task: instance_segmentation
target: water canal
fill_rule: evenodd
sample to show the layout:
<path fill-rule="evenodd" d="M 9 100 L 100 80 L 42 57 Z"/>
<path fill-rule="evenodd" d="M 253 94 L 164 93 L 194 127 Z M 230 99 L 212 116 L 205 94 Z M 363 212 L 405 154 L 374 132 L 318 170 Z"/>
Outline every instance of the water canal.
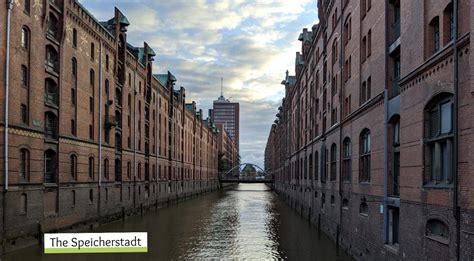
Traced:
<path fill-rule="evenodd" d="M 93 261 L 98 260 L 111 260 L 115 261 L 124 260 L 173 260 L 218 259 L 277 259 L 300 260 L 350 260 L 351 258 L 343 253 L 337 254 L 336 246 L 331 240 L 291 209 L 263 184 L 240 184 L 229 189 L 208 194 L 174 205 L 156 210 L 151 210 L 142 216 L 136 216 L 123 221 L 119 221 L 98 227 L 95 232 L 148 231 L 148 253 L 138 254 L 87 254 L 65 255 L 44 255 L 40 246 L 32 247 L 8 254 L 1 260 L 66 260 L 70 261 L 79 260 Z"/>

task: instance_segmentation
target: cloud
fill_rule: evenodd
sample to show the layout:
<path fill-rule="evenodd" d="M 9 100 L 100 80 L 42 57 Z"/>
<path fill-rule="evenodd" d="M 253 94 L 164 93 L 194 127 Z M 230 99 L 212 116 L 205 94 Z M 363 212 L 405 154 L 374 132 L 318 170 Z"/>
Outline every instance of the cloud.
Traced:
<path fill-rule="evenodd" d="M 131 24 L 129 28 L 128 40 L 135 46 L 141 46 L 145 40 L 157 53 L 153 68 L 155 73 L 172 72 L 178 79 L 177 85 L 186 87 L 188 100 L 195 100 L 204 111 L 212 107 L 212 102 L 220 93 L 220 78 L 224 77 L 225 97 L 240 103 L 241 111 L 241 149 L 242 161 L 254 163 L 263 167 L 263 153 L 270 128 L 283 94 L 283 88 L 280 84 L 287 69 L 293 72 L 295 52 L 299 51 L 301 43 L 296 40 L 303 26 L 310 28 L 317 19 L 316 4 L 313 0 L 193 0 L 178 0 L 168 1 L 160 0 L 140 1 L 84 0 L 80 2 L 100 20 L 107 20 L 113 16 L 112 5 L 116 5 L 128 18 Z"/>

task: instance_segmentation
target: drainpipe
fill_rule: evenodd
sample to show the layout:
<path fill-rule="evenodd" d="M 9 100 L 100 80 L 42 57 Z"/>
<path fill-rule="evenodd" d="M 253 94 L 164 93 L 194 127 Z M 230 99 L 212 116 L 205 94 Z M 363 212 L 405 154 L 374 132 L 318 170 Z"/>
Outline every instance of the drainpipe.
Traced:
<path fill-rule="evenodd" d="M 459 100 L 458 71 L 458 50 L 457 46 L 458 36 L 458 0 L 453 0 L 453 18 L 454 22 L 453 43 L 453 57 L 454 61 L 453 66 L 453 75 L 454 97 L 454 108 L 453 129 L 454 133 L 453 144 L 454 142 L 453 159 L 454 162 L 453 167 L 453 183 L 454 187 L 453 204 L 453 215 L 456 221 L 456 260 L 461 260 L 460 253 L 460 208 L 458 203 L 459 199 L 459 191 L 458 184 L 459 186 L 458 169 L 458 147 L 459 141 L 458 134 L 459 136 L 458 122 L 459 112 L 458 114 Z"/>
<path fill-rule="evenodd" d="M 388 243 L 388 213 L 387 209 L 388 193 L 388 116 L 389 104 L 387 84 L 388 78 L 388 14 L 388 2 L 385 2 L 385 15 L 384 46 L 385 53 L 384 58 L 384 83 L 385 87 L 384 92 L 384 141 L 383 160 L 384 166 L 383 175 L 383 190 L 384 194 L 383 205 L 383 233 L 384 243 Z"/>
<path fill-rule="evenodd" d="M 100 218 L 101 206 L 101 198 L 100 198 L 102 182 L 102 140 L 103 126 L 103 122 L 102 117 L 103 113 L 102 80 L 102 46 L 103 44 L 101 40 L 100 42 L 99 55 L 99 160 L 98 169 L 99 167 L 98 173 L 99 177 L 98 178 L 98 210 L 99 216 Z"/>
<path fill-rule="evenodd" d="M 137 63 L 134 71 L 133 90 L 133 126 L 134 132 L 133 137 L 134 141 L 133 156 L 133 183 L 134 187 L 133 196 L 133 200 L 134 210 L 136 206 L 136 177 L 137 171 L 136 154 L 136 150 L 137 146 L 136 145 L 137 141 L 136 132 L 137 127 L 136 120 L 136 97 L 137 93 L 136 88 L 136 81 Z"/>
<path fill-rule="evenodd" d="M 6 4 L 7 4 L 6 38 L 6 50 L 5 73 L 5 105 L 4 110 L 5 108 L 4 131 L 4 188 L 5 192 L 8 191 L 9 173 L 9 143 L 8 145 L 9 137 L 9 87 L 10 53 L 10 46 L 11 16 L 11 12 L 13 8 L 13 0 L 7 0 Z"/>
<path fill-rule="evenodd" d="M 343 142 L 343 135 L 342 131 L 343 127 L 343 118 L 345 107 L 344 101 L 345 99 L 345 94 L 343 86 L 344 83 L 343 78 L 343 73 L 340 73 L 340 77 L 339 104 L 340 102 L 339 119 L 340 124 L 339 131 L 339 184 L 339 198 L 340 202 L 339 207 L 339 222 L 337 234 L 338 236 L 338 242 L 336 242 L 337 250 L 339 250 L 339 247 L 342 236 L 341 234 L 342 228 L 343 213 L 342 204 L 343 200 L 342 185 L 343 180 L 342 175 L 343 151 L 344 147 Z M 340 49 L 339 58 L 340 72 L 343 72 L 344 66 L 343 60 L 344 54 L 344 46 L 343 42 L 344 36 L 343 24 L 344 18 L 344 1 L 340 1 L 340 8 L 341 12 L 340 21 L 340 43 L 339 45 Z M 350 109 L 351 104 L 348 104 Z"/>

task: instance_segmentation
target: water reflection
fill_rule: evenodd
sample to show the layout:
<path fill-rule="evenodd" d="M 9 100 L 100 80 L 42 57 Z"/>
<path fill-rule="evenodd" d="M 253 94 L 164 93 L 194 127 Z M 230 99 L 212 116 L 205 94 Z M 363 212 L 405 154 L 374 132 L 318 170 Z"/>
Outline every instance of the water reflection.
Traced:
<path fill-rule="evenodd" d="M 145 215 L 103 226 L 96 231 L 147 231 L 149 239 L 149 253 L 143 254 L 92 254 L 70 255 L 42 255 L 41 248 L 37 246 L 7 255 L 3 260 L 86 260 L 90 261 L 99 260 L 140 260 L 225 259 L 277 259 L 284 258 L 292 260 L 350 260 L 346 255 L 336 256 L 335 245 L 323 235 L 319 235 L 316 229 L 307 222 L 298 216 L 282 202 L 264 184 L 240 184 L 232 189 L 209 194 L 177 205 L 149 212 Z"/>

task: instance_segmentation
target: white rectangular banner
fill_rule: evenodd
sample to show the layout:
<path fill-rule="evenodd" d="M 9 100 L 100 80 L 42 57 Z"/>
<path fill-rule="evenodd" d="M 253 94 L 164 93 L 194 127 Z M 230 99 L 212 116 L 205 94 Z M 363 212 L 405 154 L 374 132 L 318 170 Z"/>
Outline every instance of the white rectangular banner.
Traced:
<path fill-rule="evenodd" d="M 77 253 L 115 253 L 138 252 L 148 252 L 147 241 L 147 232 L 125 232 L 121 233 L 64 233 L 44 234 L 44 254 Z"/>

